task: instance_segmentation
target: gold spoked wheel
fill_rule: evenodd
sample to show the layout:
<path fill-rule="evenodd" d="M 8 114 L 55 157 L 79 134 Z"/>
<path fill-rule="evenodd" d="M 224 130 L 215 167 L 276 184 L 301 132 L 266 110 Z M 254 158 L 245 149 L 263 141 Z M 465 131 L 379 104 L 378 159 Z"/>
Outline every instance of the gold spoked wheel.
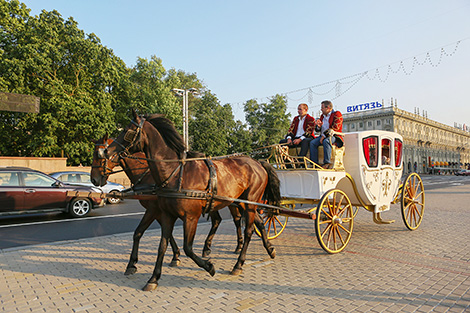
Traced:
<path fill-rule="evenodd" d="M 414 230 L 418 228 L 422 220 L 425 206 L 425 194 L 422 180 L 419 175 L 415 173 L 411 173 L 406 179 L 404 183 L 402 188 L 401 203 L 401 207 L 402 217 L 406 227 L 410 230 Z"/>
<path fill-rule="evenodd" d="M 316 234 L 318 240 L 322 248 L 327 252 L 331 254 L 341 252 L 347 245 L 351 237 L 353 228 L 353 209 L 350 201 L 347 195 L 342 191 L 337 189 L 333 189 L 324 194 L 317 207 L 315 224 Z"/>
<path fill-rule="evenodd" d="M 278 237 L 282 233 L 285 228 L 287 224 L 288 218 L 287 216 L 282 216 L 274 213 L 270 210 L 264 210 L 264 212 L 261 216 L 263 220 L 265 229 L 269 240 L 274 239 Z M 290 209 L 293 209 L 294 205 L 293 204 L 283 205 Z M 261 234 L 255 224 L 255 230 L 258 235 L 261 236 Z"/>

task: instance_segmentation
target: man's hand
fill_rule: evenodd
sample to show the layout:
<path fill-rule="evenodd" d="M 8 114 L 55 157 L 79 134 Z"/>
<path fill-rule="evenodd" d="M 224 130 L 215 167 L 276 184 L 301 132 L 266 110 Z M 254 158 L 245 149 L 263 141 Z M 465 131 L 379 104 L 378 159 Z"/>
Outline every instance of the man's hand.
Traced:
<path fill-rule="evenodd" d="M 288 137 L 287 142 L 288 145 L 292 145 L 292 141 L 290 137 L 289 139 Z"/>
<path fill-rule="evenodd" d="M 322 136 L 320 139 L 320 144 L 322 144 L 324 139 L 326 138 Z"/>
<path fill-rule="evenodd" d="M 293 145 L 297 145 L 301 143 L 302 139 L 298 138 L 296 139 L 294 139 L 293 143 L 295 144 Z"/>
<path fill-rule="evenodd" d="M 322 122 L 320 119 L 316 119 L 315 121 L 315 125 L 318 127 L 321 127 L 323 123 Z"/>

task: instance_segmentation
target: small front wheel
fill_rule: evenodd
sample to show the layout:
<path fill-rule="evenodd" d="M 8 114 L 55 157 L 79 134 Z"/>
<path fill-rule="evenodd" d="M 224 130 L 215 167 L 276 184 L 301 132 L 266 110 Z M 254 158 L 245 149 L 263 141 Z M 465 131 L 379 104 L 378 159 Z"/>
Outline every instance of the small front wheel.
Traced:
<path fill-rule="evenodd" d="M 424 212 L 425 204 L 425 196 L 423 184 L 422 180 L 417 173 L 411 173 L 405 180 L 402 190 L 401 197 L 401 211 L 403 220 L 406 227 L 410 230 L 416 230 L 422 222 Z"/>
<path fill-rule="evenodd" d="M 74 198 L 70 203 L 70 207 L 69 212 L 72 217 L 83 217 L 87 215 L 91 211 L 92 205 L 90 200 L 85 198 Z"/>
<path fill-rule="evenodd" d="M 267 236 L 269 240 L 277 238 L 284 230 L 287 224 L 288 218 L 287 216 L 283 216 L 278 214 L 274 214 L 271 210 L 264 210 L 264 212 L 261 216 L 266 230 Z M 255 230 L 259 237 L 261 233 L 255 225 Z M 286 206 L 290 209 L 293 209 L 294 205 L 291 204 Z"/>
<path fill-rule="evenodd" d="M 342 191 L 334 188 L 323 195 L 317 207 L 315 224 L 316 236 L 322 248 L 327 252 L 331 254 L 341 252 L 347 245 L 351 237 L 353 228 L 353 219 L 354 217 L 351 203 L 347 195 Z"/>

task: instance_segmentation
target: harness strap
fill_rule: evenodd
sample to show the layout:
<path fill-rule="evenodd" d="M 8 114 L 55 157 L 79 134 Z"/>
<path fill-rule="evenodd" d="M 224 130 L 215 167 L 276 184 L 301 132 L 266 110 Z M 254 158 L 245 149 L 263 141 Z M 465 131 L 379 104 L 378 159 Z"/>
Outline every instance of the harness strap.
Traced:
<path fill-rule="evenodd" d="M 140 186 L 140 188 L 136 188 L 136 190 L 133 190 L 135 196 L 142 195 L 155 195 L 161 197 L 183 199 L 206 200 L 210 197 L 216 201 L 223 201 L 232 202 L 236 204 L 242 203 L 247 204 L 255 205 L 257 206 L 275 209 L 279 209 L 281 207 L 263 203 L 259 203 L 254 201 L 246 200 L 217 195 L 210 195 L 206 192 L 198 190 L 193 190 L 183 189 L 180 191 L 176 189 L 169 189 L 167 188 L 163 189 L 153 186 Z M 125 194 L 129 192 L 129 189 L 121 191 L 121 193 Z M 142 191 L 138 193 L 138 189 L 142 189 Z M 155 187 L 149 190 L 148 187 Z"/>
<path fill-rule="evenodd" d="M 202 213 L 203 217 L 205 214 L 210 212 L 214 207 L 214 200 L 213 202 L 214 197 L 217 193 L 217 173 L 214 165 L 211 159 L 204 159 L 205 162 L 209 170 L 209 180 L 206 193 L 207 201 Z"/>
<path fill-rule="evenodd" d="M 182 173 L 182 171 L 183 163 L 180 163 L 173 171 L 165 181 L 161 183 L 160 188 L 165 188 L 168 184 L 170 180 L 180 168 Z M 180 175 L 181 177 L 181 174 Z M 181 184 L 181 181 L 180 182 Z"/>

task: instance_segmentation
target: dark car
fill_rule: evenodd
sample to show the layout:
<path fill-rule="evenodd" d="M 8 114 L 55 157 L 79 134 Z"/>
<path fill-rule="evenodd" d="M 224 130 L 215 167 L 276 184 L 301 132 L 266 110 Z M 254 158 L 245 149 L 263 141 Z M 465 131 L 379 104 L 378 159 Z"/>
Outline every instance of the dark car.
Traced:
<path fill-rule="evenodd" d="M 89 187 L 65 184 L 57 180 L 42 172 L 27 168 L 17 167 L 0 167 L 0 215 L 5 215 L 29 213 L 39 213 L 57 211 L 61 211 L 69 213 L 72 217 L 82 217 L 87 215 L 91 210 L 104 205 L 104 200 L 99 197 L 95 197 L 90 193 L 100 193 L 100 190 Z M 78 197 L 66 194 L 70 191 L 75 192 L 87 192 L 89 197 Z"/>
<path fill-rule="evenodd" d="M 468 170 L 462 169 L 464 170 L 460 170 L 456 172 L 455 171 L 455 175 L 460 176 L 470 176 L 470 170 Z"/>

